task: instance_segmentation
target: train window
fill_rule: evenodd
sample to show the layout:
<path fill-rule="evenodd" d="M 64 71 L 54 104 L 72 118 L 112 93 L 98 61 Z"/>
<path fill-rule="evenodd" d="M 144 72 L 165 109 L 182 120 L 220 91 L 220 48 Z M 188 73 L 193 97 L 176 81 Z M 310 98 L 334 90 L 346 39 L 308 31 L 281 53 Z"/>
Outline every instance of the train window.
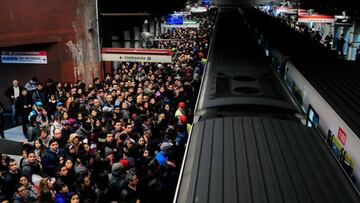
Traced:
<path fill-rule="evenodd" d="M 315 110 L 313 109 L 311 105 L 309 105 L 307 113 L 307 121 L 306 123 L 308 127 L 313 127 L 317 128 L 319 123 L 319 117 Z"/>

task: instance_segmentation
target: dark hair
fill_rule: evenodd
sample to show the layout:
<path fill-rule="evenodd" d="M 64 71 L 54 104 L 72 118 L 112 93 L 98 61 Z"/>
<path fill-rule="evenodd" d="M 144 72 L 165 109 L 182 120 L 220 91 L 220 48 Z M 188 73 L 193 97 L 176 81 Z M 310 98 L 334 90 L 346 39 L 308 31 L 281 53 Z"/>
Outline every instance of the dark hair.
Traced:
<path fill-rule="evenodd" d="M 49 146 L 54 142 L 59 142 L 54 138 L 52 138 L 49 142 Z"/>
<path fill-rule="evenodd" d="M 56 182 L 55 186 L 55 190 L 59 192 L 60 191 L 61 191 L 63 186 L 67 186 L 65 185 L 67 184 L 60 179 L 57 179 Z"/>

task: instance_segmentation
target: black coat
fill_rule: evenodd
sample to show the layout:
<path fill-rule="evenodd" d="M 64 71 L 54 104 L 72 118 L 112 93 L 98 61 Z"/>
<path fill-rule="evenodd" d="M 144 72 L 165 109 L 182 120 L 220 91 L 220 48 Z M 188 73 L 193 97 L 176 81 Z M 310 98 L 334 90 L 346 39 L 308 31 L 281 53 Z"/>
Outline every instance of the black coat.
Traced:
<path fill-rule="evenodd" d="M 5 92 L 5 97 L 6 95 L 9 99 L 11 104 L 14 104 L 15 100 L 16 99 L 11 98 L 11 96 L 14 96 L 14 90 L 13 86 L 10 86 Z M 19 87 L 19 93 L 21 96 L 21 92 L 23 88 L 20 86 Z"/>
<path fill-rule="evenodd" d="M 31 105 L 32 107 L 33 102 L 31 97 L 27 95 L 27 96 L 20 95 L 15 102 L 15 106 L 16 112 L 24 115 L 28 116 L 31 110 L 32 110 Z M 28 108 L 24 108 L 25 104 Z M 30 104 L 30 108 L 29 106 Z"/>

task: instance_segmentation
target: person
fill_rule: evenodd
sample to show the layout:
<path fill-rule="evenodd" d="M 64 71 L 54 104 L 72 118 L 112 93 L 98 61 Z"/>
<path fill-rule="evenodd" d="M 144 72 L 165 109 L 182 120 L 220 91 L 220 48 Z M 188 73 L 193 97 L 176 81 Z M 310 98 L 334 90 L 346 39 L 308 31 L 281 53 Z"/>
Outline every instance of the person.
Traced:
<path fill-rule="evenodd" d="M 71 193 L 69 191 L 68 187 L 65 183 L 60 180 L 58 181 L 57 179 L 55 188 L 56 190 L 55 199 L 55 203 L 65 203 L 69 202 L 69 201 L 71 197 Z"/>
<path fill-rule="evenodd" d="M 36 157 L 34 151 L 29 151 L 27 154 L 27 158 L 21 169 L 22 175 L 26 177 L 28 181 L 32 182 L 32 178 L 33 174 L 40 174 L 41 168 L 40 164 L 39 163 L 36 159 Z"/>
<path fill-rule="evenodd" d="M 319 31 L 316 31 L 313 39 L 315 40 L 313 41 L 320 42 L 322 38 L 322 37 Z"/>
<path fill-rule="evenodd" d="M 15 104 L 16 99 L 20 96 L 21 90 L 22 89 L 19 85 L 19 84 L 18 80 L 13 80 L 12 86 L 11 86 L 6 90 L 5 95 L 6 96 L 8 97 L 10 102 L 12 106 L 12 116 L 14 124 L 18 123 L 17 122 L 17 117 L 16 113 Z"/>
<path fill-rule="evenodd" d="M 131 173 L 127 175 L 127 179 L 128 185 L 125 186 L 120 195 L 123 202 L 133 202 L 140 203 L 140 194 L 138 190 L 137 191 L 138 179 L 136 174 L 131 174 Z"/>
<path fill-rule="evenodd" d="M 5 122 L 3 114 L 4 112 L 4 107 L 1 101 L 0 102 L 0 134 L 1 138 L 5 139 L 5 133 L 4 135 L 5 126 Z"/>
<path fill-rule="evenodd" d="M 54 186 L 55 182 L 55 178 L 51 178 L 45 177 L 40 181 L 39 192 L 39 202 L 42 203 L 50 203 L 54 202 L 55 195 Z"/>
<path fill-rule="evenodd" d="M 14 159 L 10 159 L 9 162 L 9 168 L 5 175 L 4 176 L 4 185 L 6 185 L 7 186 L 3 188 L 3 192 L 9 200 L 10 199 L 11 199 L 13 195 L 16 191 L 17 190 L 16 186 L 19 182 L 21 174 L 20 170 L 17 166 L 17 162 Z"/>
<path fill-rule="evenodd" d="M 66 153 L 64 150 L 65 149 L 59 148 L 59 146 L 57 140 L 53 139 L 49 141 L 49 149 L 46 151 L 44 156 L 42 160 L 43 171 L 44 176 L 49 176 L 54 177 L 56 170 L 56 166 L 57 168 L 60 164 L 59 163 L 59 158 L 60 156 L 65 157 Z"/>
<path fill-rule="evenodd" d="M 16 191 L 12 198 L 12 202 L 15 203 L 24 203 L 31 202 L 30 198 L 29 197 L 29 192 L 24 185 L 17 184 L 16 187 Z"/>
<path fill-rule="evenodd" d="M 326 35 L 324 41 L 324 45 L 327 49 L 331 50 L 332 38 L 332 34 L 330 31 L 329 34 Z"/>
<path fill-rule="evenodd" d="M 71 195 L 70 202 L 71 203 L 79 203 L 80 201 L 80 197 L 78 193 L 74 193 Z"/>
<path fill-rule="evenodd" d="M 32 98 L 34 103 L 40 101 L 43 105 L 47 106 L 48 99 L 46 93 L 43 88 L 43 85 L 41 83 L 37 83 L 36 88 L 32 93 Z"/>
<path fill-rule="evenodd" d="M 346 42 L 344 38 L 344 34 L 341 34 L 340 38 L 338 39 L 337 46 L 337 53 L 341 56 L 345 55 L 344 54 L 344 48 L 345 42 Z"/>
<path fill-rule="evenodd" d="M 25 87 L 28 91 L 31 95 L 32 93 L 32 92 L 36 90 L 36 84 L 38 83 L 38 79 L 35 77 L 32 78 L 32 79 L 28 81 L 25 85 Z"/>
<path fill-rule="evenodd" d="M 21 119 L 23 134 L 26 136 L 29 120 L 28 121 L 28 116 L 30 113 L 32 109 L 33 102 L 29 95 L 28 96 L 28 91 L 25 89 L 24 88 L 21 92 L 21 94 L 15 102 L 15 108 L 16 112 Z"/>
<path fill-rule="evenodd" d="M 20 178 L 19 183 L 21 186 L 25 186 L 25 188 L 26 188 L 28 192 L 28 197 L 27 195 L 28 200 L 32 201 L 36 201 L 38 198 L 39 194 L 36 188 L 35 189 L 35 185 L 29 181 L 26 177 L 27 176 L 22 175 Z"/>
<path fill-rule="evenodd" d="M 360 64 L 360 44 L 359 46 L 356 50 L 356 52 L 355 63 Z"/>

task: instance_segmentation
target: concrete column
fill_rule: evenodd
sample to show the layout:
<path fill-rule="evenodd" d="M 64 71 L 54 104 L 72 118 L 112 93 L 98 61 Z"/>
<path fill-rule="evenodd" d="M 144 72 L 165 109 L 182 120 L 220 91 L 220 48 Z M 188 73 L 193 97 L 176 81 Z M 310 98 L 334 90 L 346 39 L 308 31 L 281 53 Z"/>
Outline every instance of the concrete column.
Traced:
<path fill-rule="evenodd" d="M 148 28 L 149 22 L 148 20 L 145 20 L 142 26 L 142 32 L 149 32 Z"/>
<path fill-rule="evenodd" d="M 155 37 L 159 37 L 161 33 L 160 32 L 160 19 L 156 18 L 155 21 L 155 30 L 154 35 Z"/>
<path fill-rule="evenodd" d="M 156 21 L 152 20 L 149 22 L 149 32 L 153 34 L 155 33 L 155 22 Z"/>
<path fill-rule="evenodd" d="M 131 48 L 131 43 L 130 39 L 131 40 L 130 32 L 131 31 L 127 30 L 123 32 L 124 46 L 126 48 Z"/>
<path fill-rule="evenodd" d="M 134 27 L 134 34 L 133 39 L 135 40 L 134 43 L 133 47 L 138 48 L 140 47 L 139 37 L 140 33 L 140 28 L 138 27 Z"/>
<path fill-rule="evenodd" d="M 119 36 L 115 35 L 114 35 L 112 36 L 111 37 L 112 43 L 112 47 L 116 48 L 120 47 L 120 43 L 119 38 L 120 40 Z M 121 62 L 115 61 L 113 62 L 112 63 L 112 70 L 116 70 L 119 67 L 120 63 Z"/>

